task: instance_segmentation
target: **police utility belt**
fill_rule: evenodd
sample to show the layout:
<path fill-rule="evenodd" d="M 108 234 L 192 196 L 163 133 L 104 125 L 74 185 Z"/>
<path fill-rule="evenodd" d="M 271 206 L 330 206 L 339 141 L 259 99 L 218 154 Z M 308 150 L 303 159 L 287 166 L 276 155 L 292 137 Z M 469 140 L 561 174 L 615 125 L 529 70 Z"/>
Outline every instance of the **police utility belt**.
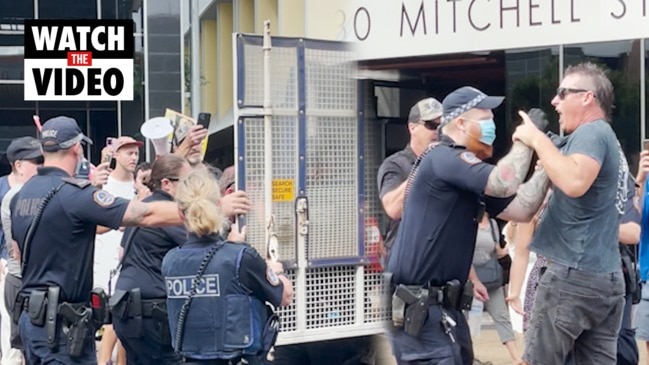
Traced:
<path fill-rule="evenodd" d="M 404 332 L 413 336 L 417 337 L 421 330 L 427 319 L 430 306 L 439 306 L 445 309 L 466 310 L 470 309 L 473 298 L 473 286 L 470 281 L 463 285 L 458 281 L 454 279 L 443 286 L 434 286 L 430 285 L 416 286 L 398 284 L 394 289 L 392 296 L 392 318 L 394 326 L 398 328 L 403 328 Z M 450 318 L 445 312 L 442 316 L 448 320 Z"/>
<path fill-rule="evenodd" d="M 54 349 L 58 348 L 57 325 L 60 320 L 63 333 L 67 339 L 68 356 L 73 357 L 80 356 L 86 340 L 95 338 L 89 334 L 94 333 L 97 324 L 95 320 L 98 314 L 94 312 L 89 302 L 77 303 L 59 302 L 60 287 L 54 286 L 44 290 L 33 289 L 30 294 L 19 294 L 12 319 L 16 322 L 21 312 L 26 311 L 32 324 L 39 327 L 45 327 L 47 336 L 46 343 L 49 348 Z"/>
<path fill-rule="evenodd" d="M 165 298 L 153 299 L 142 299 L 140 288 L 136 288 L 128 291 L 118 289 L 110 298 L 108 306 L 113 317 L 123 320 L 128 320 L 132 323 L 134 323 L 135 335 L 143 336 L 143 319 L 148 318 L 153 320 L 159 324 L 160 332 L 160 341 L 164 344 L 170 344 L 171 340 L 167 316 L 167 306 Z"/>
<path fill-rule="evenodd" d="M 60 286 L 52 286 L 45 289 L 32 289 L 30 294 L 19 294 L 16 298 L 12 319 L 17 324 L 22 311 L 26 311 L 32 324 L 39 327 L 45 327 L 47 336 L 46 343 L 51 350 L 58 347 L 57 324 L 61 321 L 62 332 L 66 336 L 68 355 L 73 358 L 81 355 L 85 341 L 95 337 L 91 335 L 103 319 L 101 311 L 104 308 L 98 308 L 98 311 L 94 311 L 89 302 L 75 303 L 59 302 Z M 28 263 L 31 243 L 45 208 L 56 194 L 66 183 L 82 188 L 86 187 L 91 183 L 87 181 L 70 178 L 61 178 L 62 182 L 57 186 L 52 188 L 45 196 L 38 207 L 35 215 L 27 230 L 23 244 L 23 251 L 21 269 L 24 276 Z"/>

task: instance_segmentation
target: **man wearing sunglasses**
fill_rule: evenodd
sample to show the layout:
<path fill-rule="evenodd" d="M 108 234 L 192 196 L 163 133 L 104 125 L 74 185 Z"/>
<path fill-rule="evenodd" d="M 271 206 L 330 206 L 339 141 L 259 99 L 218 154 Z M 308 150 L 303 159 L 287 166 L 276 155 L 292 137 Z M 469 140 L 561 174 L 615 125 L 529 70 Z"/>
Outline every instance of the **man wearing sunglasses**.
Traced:
<path fill-rule="evenodd" d="M 383 262 L 387 263 L 389 252 L 396 237 L 397 232 L 402 212 L 406 181 L 416 159 L 438 137 L 437 129 L 440 124 L 443 108 L 441 103 L 433 98 L 426 98 L 416 103 L 410 110 L 408 121 L 408 130 L 410 134 L 410 142 L 404 149 L 386 158 L 379 168 L 377 180 L 379 193 L 383 208 L 389 218 L 384 245 Z"/>
<path fill-rule="evenodd" d="M 616 364 L 617 339 L 624 307 L 625 287 L 618 244 L 618 232 L 619 220 L 628 195 L 626 181 L 629 173 L 626 160 L 610 123 L 613 103 L 613 87 L 604 70 L 590 62 L 569 67 L 551 103 L 559 114 L 561 128 L 569 135 L 564 146 L 560 150 L 544 135 L 526 123 L 518 127 L 512 138 L 533 147 L 554 188 L 554 194 L 548 204 L 545 217 L 539 225 L 530 247 L 533 251 L 549 259 L 550 263 L 539 283 L 534 307 L 526 337 L 524 360 L 531 364 L 563 364 L 569 350 L 573 352 L 576 364 Z"/>

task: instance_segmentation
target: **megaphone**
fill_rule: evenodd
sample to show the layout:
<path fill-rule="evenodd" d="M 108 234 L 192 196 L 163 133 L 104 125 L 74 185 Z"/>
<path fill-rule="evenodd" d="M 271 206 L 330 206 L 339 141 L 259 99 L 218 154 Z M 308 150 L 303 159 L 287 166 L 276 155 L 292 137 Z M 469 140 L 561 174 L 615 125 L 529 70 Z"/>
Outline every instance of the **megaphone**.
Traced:
<path fill-rule="evenodd" d="M 171 143 L 167 137 L 172 133 L 174 129 L 169 119 L 162 117 L 155 117 L 142 124 L 140 131 L 143 136 L 150 139 L 158 156 L 170 153 L 171 147 Z"/>

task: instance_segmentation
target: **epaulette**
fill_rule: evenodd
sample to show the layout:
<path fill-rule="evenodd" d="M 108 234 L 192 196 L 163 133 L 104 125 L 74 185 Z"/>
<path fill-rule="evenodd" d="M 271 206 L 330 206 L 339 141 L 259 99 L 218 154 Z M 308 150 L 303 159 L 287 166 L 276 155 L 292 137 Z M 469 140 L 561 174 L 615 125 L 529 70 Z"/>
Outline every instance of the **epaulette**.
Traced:
<path fill-rule="evenodd" d="M 84 180 L 71 177 L 64 177 L 66 178 L 62 178 L 62 181 L 69 184 L 73 185 L 81 189 L 83 189 L 91 185 L 90 181 L 88 180 Z"/>

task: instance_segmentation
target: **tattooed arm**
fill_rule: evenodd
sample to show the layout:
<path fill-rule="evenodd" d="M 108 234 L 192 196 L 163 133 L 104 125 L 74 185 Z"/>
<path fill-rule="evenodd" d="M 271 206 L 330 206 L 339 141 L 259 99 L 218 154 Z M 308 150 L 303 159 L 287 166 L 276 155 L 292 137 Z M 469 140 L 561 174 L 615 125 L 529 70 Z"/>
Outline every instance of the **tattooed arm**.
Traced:
<path fill-rule="evenodd" d="M 504 198 L 514 195 L 527 174 L 531 161 L 533 150 L 521 142 L 514 142 L 512 149 L 507 155 L 500 160 L 489 176 L 485 190 L 485 195 L 498 198 Z"/>
<path fill-rule="evenodd" d="M 173 202 L 160 201 L 145 203 L 140 202 L 134 199 L 129 202 L 126 212 L 122 220 L 122 226 L 160 226 L 177 225 L 182 224 L 177 204 Z"/>
<path fill-rule="evenodd" d="M 519 187 L 516 197 L 509 204 L 498 216 L 499 219 L 510 221 L 523 222 L 529 222 L 534 216 L 540 208 L 546 195 L 549 185 L 549 179 L 547 173 L 542 169 L 536 171 L 529 181 Z"/>

